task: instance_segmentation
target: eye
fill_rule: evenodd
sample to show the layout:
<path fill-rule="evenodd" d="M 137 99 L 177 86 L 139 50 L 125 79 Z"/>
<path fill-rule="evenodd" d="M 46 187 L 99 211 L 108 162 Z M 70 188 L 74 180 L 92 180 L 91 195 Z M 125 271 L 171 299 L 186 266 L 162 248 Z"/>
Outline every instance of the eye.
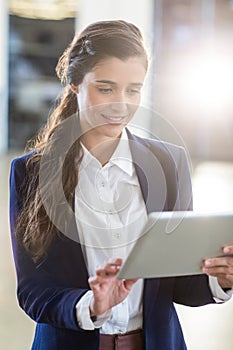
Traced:
<path fill-rule="evenodd" d="M 128 92 L 129 95 L 133 96 L 139 94 L 140 94 L 141 90 L 139 89 L 129 89 Z"/>
<path fill-rule="evenodd" d="M 104 94 L 111 94 L 112 93 L 112 89 L 110 88 L 98 88 L 98 91 Z"/>

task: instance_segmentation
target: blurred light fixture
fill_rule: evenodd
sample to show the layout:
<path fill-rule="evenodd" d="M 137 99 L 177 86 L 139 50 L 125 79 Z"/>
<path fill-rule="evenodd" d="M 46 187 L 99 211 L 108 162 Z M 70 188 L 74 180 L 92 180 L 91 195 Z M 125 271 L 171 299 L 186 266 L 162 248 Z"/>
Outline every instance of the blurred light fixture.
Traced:
<path fill-rule="evenodd" d="M 187 63 L 182 65 L 180 72 L 179 88 L 180 92 L 183 96 L 185 101 L 194 107 L 198 106 L 202 112 L 206 112 L 206 115 L 211 115 L 215 114 L 221 116 L 219 112 L 223 111 L 233 102 L 233 66 L 232 55 L 228 57 L 227 55 L 211 51 L 207 51 L 206 53 L 201 53 L 190 59 Z"/>
<path fill-rule="evenodd" d="M 10 14 L 19 16 L 27 18 L 32 18 L 58 20 L 66 18 L 73 18 L 77 16 L 78 0 L 9 0 L 9 10 Z"/>

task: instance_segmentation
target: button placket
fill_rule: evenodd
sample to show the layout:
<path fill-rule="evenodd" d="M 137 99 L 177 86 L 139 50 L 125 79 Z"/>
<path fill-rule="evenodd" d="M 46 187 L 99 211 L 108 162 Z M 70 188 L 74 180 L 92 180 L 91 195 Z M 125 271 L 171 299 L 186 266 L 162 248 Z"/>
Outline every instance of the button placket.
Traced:
<path fill-rule="evenodd" d="M 121 234 L 118 232 L 117 232 L 113 234 L 113 237 L 118 240 L 121 238 Z"/>

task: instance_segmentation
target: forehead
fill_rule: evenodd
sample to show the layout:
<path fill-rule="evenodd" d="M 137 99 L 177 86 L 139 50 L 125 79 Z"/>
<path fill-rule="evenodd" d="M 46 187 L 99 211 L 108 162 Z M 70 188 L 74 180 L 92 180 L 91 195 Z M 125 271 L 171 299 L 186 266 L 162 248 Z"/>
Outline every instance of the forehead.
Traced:
<path fill-rule="evenodd" d="M 90 72 L 85 75 L 94 80 L 111 80 L 116 82 L 121 81 L 126 81 L 130 83 L 142 83 L 145 77 L 146 71 L 142 58 L 138 57 L 130 57 L 124 60 L 119 59 L 114 57 L 110 57 L 101 60 L 96 64 Z"/>

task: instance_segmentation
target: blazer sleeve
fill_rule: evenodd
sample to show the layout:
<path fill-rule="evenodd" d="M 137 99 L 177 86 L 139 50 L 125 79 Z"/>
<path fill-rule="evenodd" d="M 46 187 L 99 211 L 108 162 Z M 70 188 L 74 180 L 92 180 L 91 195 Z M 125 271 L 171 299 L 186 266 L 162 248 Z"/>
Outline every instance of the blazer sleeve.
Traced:
<path fill-rule="evenodd" d="M 39 323 L 47 323 L 56 327 L 65 328 L 83 332 L 78 325 L 76 318 L 76 314 L 75 307 L 78 301 L 88 289 L 75 287 L 66 283 L 64 278 L 60 280 L 56 278 L 50 273 L 36 264 L 22 246 L 17 240 L 15 234 L 15 226 L 17 218 L 23 204 L 23 196 L 21 191 L 22 183 L 26 175 L 25 164 L 26 163 L 25 156 L 13 160 L 10 173 L 10 221 L 12 245 L 17 276 L 18 287 L 17 292 L 18 300 L 21 307 L 33 320 Z M 56 261 L 57 269 L 62 269 L 61 261 Z"/>

